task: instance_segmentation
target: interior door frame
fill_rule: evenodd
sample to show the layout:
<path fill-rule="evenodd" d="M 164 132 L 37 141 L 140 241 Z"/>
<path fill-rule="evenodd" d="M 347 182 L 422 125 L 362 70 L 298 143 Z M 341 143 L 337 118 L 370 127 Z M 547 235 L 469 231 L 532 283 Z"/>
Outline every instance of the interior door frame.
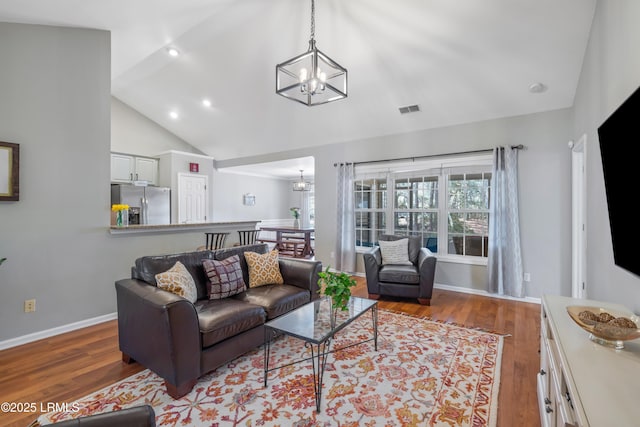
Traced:
<path fill-rule="evenodd" d="M 205 181 L 205 200 L 204 205 L 205 215 L 205 219 L 209 219 L 209 179 L 208 175 L 195 174 L 189 173 L 178 173 L 178 182 L 177 189 L 178 187 L 177 203 L 178 215 L 177 215 L 179 223 L 186 223 L 181 221 L 184 216 L 184 212 L 181 211 L 183 205 L 180 198 L 184 196 L 181 194 L 182 182 L 185 178 L 196 178 L 201 179 Z"/>
<path fill-rule="evenodd" d="M 587 221 L 586 212 L 587 186 L 586 175 L 587 161 L 586 163 L 587 149 L 587 137 L 584 133 L 580 138 L 577 143 L 570 142 L 572 167 L 572 277 L 572 297 L 577 298 L 587 298 L 586 255 L 587 244 L 586 231 L 586 225 Z"/>

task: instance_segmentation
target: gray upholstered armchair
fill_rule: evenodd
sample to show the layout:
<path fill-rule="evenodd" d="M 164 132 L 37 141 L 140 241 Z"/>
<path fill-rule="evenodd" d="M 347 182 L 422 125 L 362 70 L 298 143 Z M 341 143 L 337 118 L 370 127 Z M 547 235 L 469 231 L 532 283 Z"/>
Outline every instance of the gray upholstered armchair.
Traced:
<path fill-rule="evenodd" d="M 422 247 L 420 236 L 407 236 L 381 235 L 378 241 L 393 241 L 408 237 L 408 255 L 411 265 L 383 264 L 380 248 L 376 246 L 369 252 L 363 254 L 369 298 L 378 299 L 380 295 L 413 298 L 417 298 L 421 305 L 429 305 L 433 288 L 436 264 L 436 257 L 429 249 Z"/>

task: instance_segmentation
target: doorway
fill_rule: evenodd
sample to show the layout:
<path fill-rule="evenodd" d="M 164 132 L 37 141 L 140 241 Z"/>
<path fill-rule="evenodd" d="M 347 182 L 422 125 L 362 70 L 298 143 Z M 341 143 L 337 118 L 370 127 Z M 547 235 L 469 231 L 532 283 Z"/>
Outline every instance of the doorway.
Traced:
<path fill-rule="evenodd" d="M 577 143 L 570 144 L 572 159 L 572 292 L 571 296 L 574 298 L 587 298 L 586 257 L 586 147 L 587 139 L 586 134 L 581 137 Z"/>
<path fill-rule="evenodd" d="M 200 223 L 207 222 L 208 202 L 207 188 L 208 176 L 184 173 L 178 173 L 178 222 L 182 224 L 187 223 Z"/>

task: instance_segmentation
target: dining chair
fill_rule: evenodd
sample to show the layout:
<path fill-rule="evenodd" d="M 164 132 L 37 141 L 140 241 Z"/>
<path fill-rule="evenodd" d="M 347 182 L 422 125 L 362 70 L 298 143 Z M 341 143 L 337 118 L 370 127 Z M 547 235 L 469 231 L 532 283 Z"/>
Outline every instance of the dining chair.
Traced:
<path fill-rule="evenodd" d="M 223 248 L 225 243 L 226 238 L 229 233 L 227 232 L 205 232 L 206 239 L 206 243 L 205 248 L 208 250 L 215 250 Z"/>
<path fill-rule="evenodd" d="M 258 236 L 261 230 L 255 229 L 249 230 L 238 230 L 238 246 L 246 245 L 250 245 L 255 244 Z"/>

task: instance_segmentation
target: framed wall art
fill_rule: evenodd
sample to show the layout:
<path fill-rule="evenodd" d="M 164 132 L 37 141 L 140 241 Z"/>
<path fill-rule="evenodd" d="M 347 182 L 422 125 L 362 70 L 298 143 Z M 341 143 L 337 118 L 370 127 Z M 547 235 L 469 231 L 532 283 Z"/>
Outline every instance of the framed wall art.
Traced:
<path fill-rule="evenodd" d="M 0 142 L 0 201 L 19 201 L 19 144 L 4 142 Z"/>
<path fill-rule="evenodd" d="M 254 195 L 250 193 L 247 193 L 243 195 L 243 204 L 247 206 L 254 206 L 255 204 L 255 195 Z"/>

